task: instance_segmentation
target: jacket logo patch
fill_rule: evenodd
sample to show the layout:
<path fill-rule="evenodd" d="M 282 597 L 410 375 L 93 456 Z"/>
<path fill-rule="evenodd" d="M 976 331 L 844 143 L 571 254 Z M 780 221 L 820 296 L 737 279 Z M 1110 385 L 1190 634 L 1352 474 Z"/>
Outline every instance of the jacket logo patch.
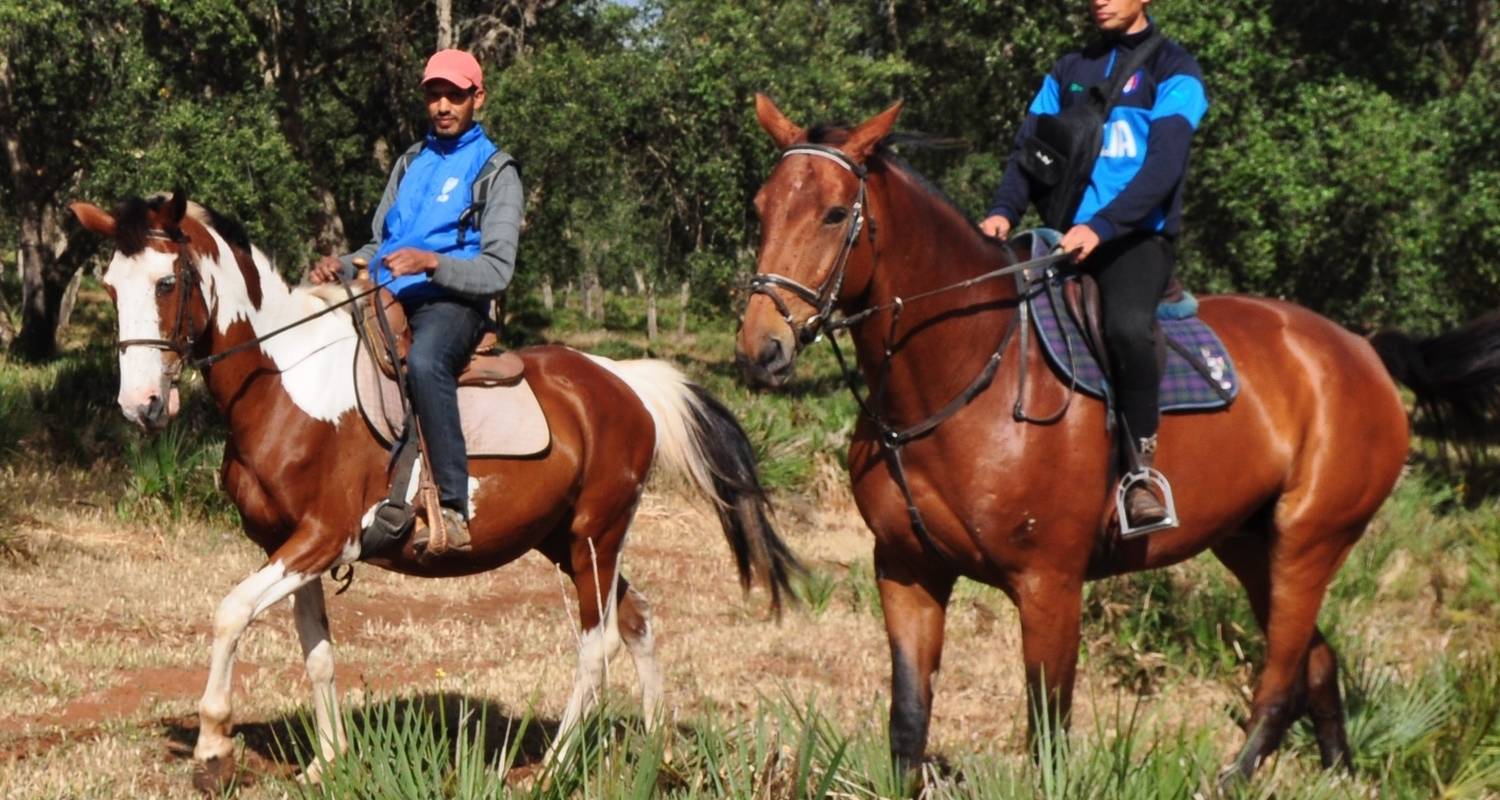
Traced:
<path fill-rule="evenodd" d="M 452 191 L 457 188 L 460 182 L 457 177 L 449 177 L 444 184 L 440 194 L 437 196 L 436 201 L 442 203 L 447 202 Z"/>
<path fill-rule="evenodd" d="M 1137 70 L 1128 80 L 1125 84 L 1122 91 L 1122 95 L 1129 95 L 1139 88 L 1141 81 L 1142 72 Z"/>
<path fill-rule="evenodd" d="M 1080 84 L 1076 82 L 1070 83 L 1069 90 L 1071 92 L 1080 92 L 1084 91 L 1084 87 Z"/>

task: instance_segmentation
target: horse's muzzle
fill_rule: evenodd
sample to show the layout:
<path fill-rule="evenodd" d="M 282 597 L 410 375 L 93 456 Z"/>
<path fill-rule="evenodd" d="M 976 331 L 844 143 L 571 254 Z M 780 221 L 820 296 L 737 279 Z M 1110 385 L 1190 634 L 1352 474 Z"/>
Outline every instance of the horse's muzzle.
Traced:
<path fill-rule="evenodd" d="M 157 433 L 164 429 L 178 410 L 179 402 L 178 390 L 174 386 L 170 391 L 170 398 L 164 398 L 158 393 L 154 392 L 144 398 L 144 402 L 131 403 L 121 402 L 122 409 L 127 419 L 149 433 Z"/>
<path fill-rule="evenodd" d="M 778 388 L 786 383 L 793 374 L 794 354 L 778 337 L 767 337 L 761 340 L 761 345 L 753 355 L 748 355 L 742 351 L 736 354 L 736 362 L 747 384 L 754 388 Z"/>

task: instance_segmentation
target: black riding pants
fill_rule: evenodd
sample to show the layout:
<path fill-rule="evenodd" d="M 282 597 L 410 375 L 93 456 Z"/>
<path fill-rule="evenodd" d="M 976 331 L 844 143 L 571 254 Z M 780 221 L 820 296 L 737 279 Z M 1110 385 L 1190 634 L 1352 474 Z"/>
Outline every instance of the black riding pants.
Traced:
<path fill-rule="evenodd" d="M 1175 250 L 1171 241 L 1156 234 L 1130 234 L 1100 246 L 1085 263 L 1095 276 L 1099 286 L 1104 337 L 1112 364 L 1117 408 L 1132 437 L 1138 439 L 1154 435 L 1158 427 L 1158 403 L 1160 371 L 1157 355 L 1159 332 L 1156 309 L 1175 268 Z"/>
<path fill-rule="evenodd" d="M 407 366 L 411 401 L 426 443 L 433 477 L 439 490 L 441 504 L 467 517 L 469 473 L 457 399 L 457 376 L 467 364 L 482 332 L 484 317 L 474 306 L 448 299 L 433 299 L 410 305 L 406 309 L 413 339 Z"/>

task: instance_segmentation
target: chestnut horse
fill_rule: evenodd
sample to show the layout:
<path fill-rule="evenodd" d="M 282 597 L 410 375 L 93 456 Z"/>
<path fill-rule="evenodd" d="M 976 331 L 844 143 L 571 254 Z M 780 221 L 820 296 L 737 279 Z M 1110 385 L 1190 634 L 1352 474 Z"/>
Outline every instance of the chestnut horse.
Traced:
<path fill-rule="evenodd" d="M 86 228 L 114 241 L 116 250 L 103 279 L 119 315 L 121 385 L 118 400 L 127 417 L 146 428 L 159 429 L 179 407 L 176 378 L 186 363 L 214 360 L 204 371 L 206 387 L 229 424 L 222 482 L 241 514 L 245 533 L 266 552 L 269 561 L 228 593 L 215 614 L 210 674 L 200 705 L 200 728 L 194 752 L 199 786 L 212 789 L 232 773 L 231 673 L 237 644 L 250 621 L 290 595 L 313 694 L 319 753 L 330 760 L 347 746 L 333 686 L 334 669 L 321 574 L 360 559 L 361 517 L 387 494 L 387 454 L 356 409 L 353 363 L 357 339 L 351 316 L 338 308 L 272 339 L 265 334 L 332 308 L 317 292 L 289 288 L 236 224 L 177 195 L 124 201 L 111 214 L 83 202 L 70 207 Z M 715 399 L 664 362 L 597 359 L 558 345 L 518 351 L 551 430 L 551 445 L 536 457 L 471 461 L 472 553 L 433 565 L 420 562 L 410 544 L 371 562 L 412 576 L 447 577 L 489 571 L 535 549 L 557 564 L 575 584 L 582 630 L 577 676 L 557 740 L 561 742 L 595 698 L 607 660 L 625 643 L 638 669 L 648 725 L 659 710 L 661 691 L 648 604 L 616 569 L 627 531 L 656 456 L 708 496 L 717 509 L 745 587 L 754 573 L 767 581 L 777 610 L 797 563 L 771 527 L 751 448 L 735 418 Z"/>
<path fill-rule="evenodd" d="M 1017 312 L 1017 290 L 1009 277 L 918 298 L 1028 257 L 1017 248 L 985 238 L 964 215 L 881 146 L 900 112 L 900 103 L 853 128 L 799 128 L 764 95 L 756 98 L 759 122 L 784 153 L 754 200 L 763 226 L 756 281 L 737 340 L 737 355 L 751 380 L 775 386 L 787 380 L 799 348 L 843 313 L 871 399 L 854 432 L 848 456 L 853 492 L 862 516 L 875 535 L 874 559 L 891 654 L 890 744 L 897 764 L 910 766 L 923 756 L 950 592 L 959 575 L 1000 587 L 1018 607 L 1031 718 L 1066 723 L 1079 651 L 1082 592 L 1086 580 L 1174 564 L 1209 548 L 1243 584 L 1268 643 L 1243 747 L 1231 773 L 1248 777 L 1277 746 L 1294 719 L 1310 714 L 1325 765 L 1349 764 L 1335 653 L 1315 624 L 1329 582 L 1400 476 L 1408 449 L 1408 420 L 1395 386 L 1368 342 L 1310 311 L 1286 302 L 1243 296 L 1204 297 L 1200 310 L 1235 358 L 1243 391 L 1223 412 L 1169 415 L 1162 421 L 1158 467 L 1174 480 L 1180 527 L 1123 542 L 1109 536 L 1111 451 L 1102 402 L 1078 400 L 1054 425 L 1017 422 L 1013 415 L 1021 369 L 1034 376 L 1025 385 L 1025 407 L 1058 408 L 1069 390 L 1049 372 L 1038 347 L 1023 351 L 1008 331 Z M 940 424 L 887 453 L 880 433 L 938 419 L 951 403 L 979 385 L 986 387 Z M 1000 366 L 990 382 L 975 381 L 996 358 Z M 897 481 L 900 463 L 916 512 Z"/>

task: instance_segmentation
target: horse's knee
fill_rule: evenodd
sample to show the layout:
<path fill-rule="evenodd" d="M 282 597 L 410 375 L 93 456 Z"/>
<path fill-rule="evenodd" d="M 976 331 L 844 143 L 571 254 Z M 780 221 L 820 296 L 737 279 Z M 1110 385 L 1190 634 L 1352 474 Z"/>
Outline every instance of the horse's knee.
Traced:
<path fill-rule="evenodd" d="M 216 639 L 238 636 L 251 621 L 253 616 L 254 608 L 253 604 L 239 597 L 234 592 L 222 599 L 216 610 L 214 617 L 214 635 Z"/>

